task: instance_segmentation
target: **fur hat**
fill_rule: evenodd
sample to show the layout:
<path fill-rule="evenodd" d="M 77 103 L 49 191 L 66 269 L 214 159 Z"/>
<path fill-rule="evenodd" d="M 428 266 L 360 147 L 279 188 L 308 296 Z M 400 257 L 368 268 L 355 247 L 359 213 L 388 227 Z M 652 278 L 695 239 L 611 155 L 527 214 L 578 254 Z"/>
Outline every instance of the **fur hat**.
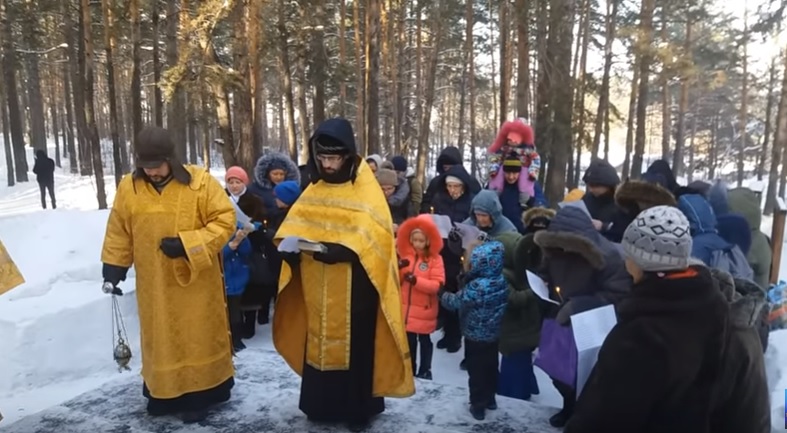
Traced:
<path fill-rule="evenodd" d="M 249 179 L 248 175 L 245 170 L 241 167 L 237 166 L 234 166 L 227 169 L 225 176 L 225 182 L 228 182 L 229 180 L 234 178 L 239 180 L 245 185 L 249 185 Z"/>
<path fill-rule="evenodd" d="M 522 221 L 527 230 L 533 232 L 542 229 L 548 228 L 551 221 L 554 217 L 556 213 L 553 209 L 541 207 L 534 207 L 527 210 L 522 213 Z"/>
<path fill-rule="evenodd" d="M 692 241 L 689 222 L 685 216 L 679 209 L 669 206 L 656 206 L 640 213 L 625 231 L 621 242 L 626 256 L 636 263 L 645 272 L 659 272 L 683 270 L 688 267 L 692 249 Z"/>
<path fill-rule="evenodd" d="M 616 190 L 615 197 L 615 203 L 623 209 L 634 210 L 638 213 L 654 206 L 676 206 L 677 202 L 672 193 L 663 187 L 659 185 L 642 181 L 633 180 L 629 180 L 620 185 Z"/>
<path fill-rule="evenodd" d="M 534 145 L 534 133 L 532 127 L 519 120 L 514 121 L 508 121 L 504 122 L 499 131 L 494 142 L 487 151 L 490 153 L 496 153 L 506 144 L 508 135 L 513 132 L 521 135 L 523 139 L 523 144 L 528 145 Z"/>
<path fill-rule="evenodd" d="M 379 168 L 375 174 L 376 179 L 381 186 L 398 186 L 398 176 L 395 171 L 389 169 L 383 168 Z"/>

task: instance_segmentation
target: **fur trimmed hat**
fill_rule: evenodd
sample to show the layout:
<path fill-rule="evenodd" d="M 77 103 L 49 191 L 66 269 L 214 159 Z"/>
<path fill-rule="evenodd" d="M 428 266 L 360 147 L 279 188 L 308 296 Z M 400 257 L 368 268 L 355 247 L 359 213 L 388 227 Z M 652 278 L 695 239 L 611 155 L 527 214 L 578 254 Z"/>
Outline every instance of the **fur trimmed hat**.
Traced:
<path fill-rule="evenodd" d="M 497 153 L 506 143 L 508 135 L 513 132 L 522 136 L 523 142 L 522 144 L 529 145 L 534 145 L 534 133 L 532 127 L 521 120 L 517 120 L 513 121 L 508 121 L 504 122 L 499 131 L 494 142 L 487 151 L 490 153 Z"/>

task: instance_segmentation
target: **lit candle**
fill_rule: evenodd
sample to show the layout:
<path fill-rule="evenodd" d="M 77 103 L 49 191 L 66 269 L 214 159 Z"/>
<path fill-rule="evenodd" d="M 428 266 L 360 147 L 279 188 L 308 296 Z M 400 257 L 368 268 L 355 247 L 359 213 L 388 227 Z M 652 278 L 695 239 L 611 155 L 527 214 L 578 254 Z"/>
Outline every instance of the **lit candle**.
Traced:
<path fill-rule="evenodd" d="M 563 300 L 562 295 L 561 296 L 561 291 L 559 287 L 555 287 L 556 292 L 562 304 Z"/>

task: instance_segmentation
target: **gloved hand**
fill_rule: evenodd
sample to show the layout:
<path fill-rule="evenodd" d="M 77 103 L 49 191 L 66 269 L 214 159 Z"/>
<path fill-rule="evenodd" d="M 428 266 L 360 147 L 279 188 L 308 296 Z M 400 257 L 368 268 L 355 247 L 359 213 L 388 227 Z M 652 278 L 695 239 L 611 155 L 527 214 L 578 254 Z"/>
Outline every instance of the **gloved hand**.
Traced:
<path fill-rule="evenodd" d="M 120 288 L 115 285 L 111 282 L 107 281 L 105 281 L 102 286 L 102 291 L 107 294 L 110 294 L 122 296 L 124 294 Z"/>
<path fill-rule="evenodd" d="M 295 269 L 299 266 L 300 262 L 300 253 L 283 252 L 279 254 L 281 254 L 282 260 L 286 262 L 290 267 L 290 268 Z"/>
<path fill-rule="evenodd" d="M 438 301 L 442 299 L 443 294 L 447 292 L 444 285 L 440 285 L 437 295 L 438 299 Z"/>
<path fill-rule="evenodd" d="M 324 243 L 327 252 L 322 253 L 318 252 L 313 255 L 314 260 L 330 265 L 340 263 L 349 263 L 357 259 L 356 254 L 351 250 L 339 244 L 329 243 Z"/>
<path fill-rule="evenodd" d="M 406 281 L 413 285 L 415 285 L 417 281 L 417 277 L 411 272 L 409 272 L 405 274 L 404 279 Z"/>
<path fill-rule="evenodd" d="M 464 272 L 462 272 L 456 277 L 458 286 L 456 286 L 460 288 L 464 286 L 465 284 L 466 277 Z"/>
<path fill-rule="evenodd" d="M 407 259 L 400 259 L 402 260 L 398 260 L 398 268 L 401 269 L 405 268 L 409 266 L 410 266 L 410 261 Z"/>
<path fill-rule="evenodd" d="M 102 269 L 102 276 L 105 283 L 110 283 L 112 287 L 117 287 L 120 282 L 125 280 L 129 268 L 104 263 Z"/>
<path fill-rule="evenodd" d="M 168 257 L 173 259 L 183 257 L 187 257 L 185 249 L 181 240 L 179 237 L 168 237 L 162 239 L 160 244 L 160 248 L 163 253 Z"/>

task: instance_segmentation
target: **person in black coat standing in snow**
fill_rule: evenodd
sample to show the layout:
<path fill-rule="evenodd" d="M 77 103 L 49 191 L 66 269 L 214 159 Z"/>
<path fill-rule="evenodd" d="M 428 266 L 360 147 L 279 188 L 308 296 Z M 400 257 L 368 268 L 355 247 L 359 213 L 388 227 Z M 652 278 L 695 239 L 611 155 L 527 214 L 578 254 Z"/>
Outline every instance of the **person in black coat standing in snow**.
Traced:
<path fill-rule="evenodd" d="M 631 294 L 617 305 L 618 322 L 603 343 L 595 367 L 577 402 L 574 413 L 565 428 L 565 433 L 627 432 L 650 433 L 708 433 L 728 432 L 767 433 L 770 429 L 768 392 L 761 350 L 746 350 L 749 341 L 759 345 L 756 341 L 731 331 L 734 325 L 729 306 L 707 267 L 690 262 L 692 242 L 688 220 L 677 208 L 658 205 L 639 214 L 625 231 L 622 243 L 626 258 L 626 268 L 634 281 Z"/>
<path fill-rule="evenodd" d="M 33 171 L 37 176 L 37 181 L 39 185 L 41 202 L 43 210 L 47 208 L 46 201 L 46 191 L 48 191 L 53 210 L 57 208 L 54 187 L 54 178 L 55 162 L 46 155 L 45 151 L 40 149 L 35 152 L 35 162 Z"/>

